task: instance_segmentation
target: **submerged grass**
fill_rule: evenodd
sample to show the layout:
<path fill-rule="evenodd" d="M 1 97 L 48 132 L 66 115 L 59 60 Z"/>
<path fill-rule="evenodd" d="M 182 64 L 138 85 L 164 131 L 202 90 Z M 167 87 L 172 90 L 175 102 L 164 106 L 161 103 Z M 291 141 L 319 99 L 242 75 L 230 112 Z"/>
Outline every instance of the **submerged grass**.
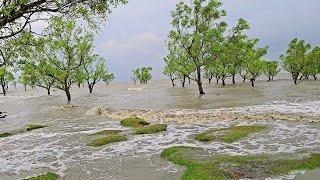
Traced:
<path fill-rule="evenodd" d="M 256 125 L 250 125 L 246 126 L 232 126 L 227 128 L 215 129 L 211 129 L 205 132 L 198 134 L 196 134 L 195 139 L 201 141 L 212 141 L 217 140 L 222 141 L 227 143 L 231 143 L 236 141 L 242 138 L 244 138 L 253 133 L 256 133 L 262 130 L 266 129 L 266 126 Z"/>
<path fill-rule="evenodd" d="M 150 124 L 150 123 L 142 119 L 135 117 L 133 118 L 127 118 L 120 121 L 121 125 L 125 126 L 126 127 L 139 128 Z"/>
<path fill-rule="evenodd" d="M 39 129 L 47 127 L 48 126 L 42 125 L 34 124 L 31 124 L 27 125 L 27 131 L 31 131 L 37 129 Z"/>
<path fill-rule="evenodd" d="M 33 177 L 26 178 L 23 180 L 56 180 L 60 177 L 56 174 L 51 172 L 49 172 L 46 174 Z"/>
<path fill-rule="evenodd" d="M 166 149 L 161 152 L 161 157 L 166 159 L 176 164 L 188 167 L 181 177 L 182 180 L 208 180 L 217 179 L 221 180 L 228 179 L 262 179 L 275 176 L 284 175 L 296 170 L 310 170 L 320 167 L 320 153 L 312 154 L 309 156 L 302 159 L 280 159 L 279 157 L 262 155 L 250 156 L 241 156 L 219 155 L 213 155 L 211 154 L 200 148 L 186 147 L 181 146 L 179 147 L 173 147 Z"/>
<path fill-rule="evenodd" d="M 0 138 L 2 138 L 7 137 L 13 135 L 10 133 L 6 132 L 4 133 L 0 133 Z"/>
<path fill-rule="evenodd" d="M 135 134 L 152 134 L 164 131 L 166 131 L 167 127 L 167 125 L 165 124 L 155 124 L 153 125 L 149 125 L 139 128 L 135 129 Z"/>
<path fill-rule="evenodd" d="M 122 135 L 111 135 L 104 137 L 93 140 L 92 142 L 88 144 L 89 146 L 98 147 L 103 146 L 108 144 L 122 141 L 126 141 L 127 140 L 126 136 Z"/>
<path fill-rule="evenodd" d="M 120 130 L 102 130 L 104 131 L 100 131 L 96 133 L 90 135 L 95 136 L 97 136 L 108 135 L 106 136 L 111 135 L 115 135 L 123 131 Z"/>

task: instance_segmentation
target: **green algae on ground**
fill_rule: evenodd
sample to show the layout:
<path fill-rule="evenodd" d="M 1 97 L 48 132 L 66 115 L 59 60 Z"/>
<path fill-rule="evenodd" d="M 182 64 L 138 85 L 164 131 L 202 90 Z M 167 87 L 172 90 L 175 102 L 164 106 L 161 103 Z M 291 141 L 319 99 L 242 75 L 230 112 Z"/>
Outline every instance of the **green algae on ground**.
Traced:
<path fill-rule="evenodd" d="M 46 174 L 33 177 L 26 178 L 23 180 L 56 180 L 60 177 L 56 174 L 51 172 L 49 172 Z"/>
<path fill-rule="evenodd" d="M 246 126 L 232 126 L 227 128 L 215 129 L 211 129 L 205 132 L 198 134 L 196 134 L 195 139 L 201 141 L 210 141 L 219 140 L 227 143 L 231 143 L 236 141 L 240 139 L 248 136 L 249 134 L 256 133 L 266 128 L 266 126 L 256 125 L 250 125 Z"/>
<path fill-rule="evenodd" d="M 137 128 L 142 127 L 150 124 L 150 123 L 142 119 L 135 117 L 133 118 L 127 118 L 120 121 L 121 125 L 126 126 L 124 127 L 128 127 Z"/>
<path fill-rule="evenodd" d="M 120 130 L 102 130 L 104 131 L 100 131 L 96 133 L 90 135 L 95 136 L 97 136 L 108 135 L 106 136 L 111 135 L 115 135 L 123 131 Z"/>
<path fill-rule="evenodd" d="M 231 179 L 263 179 L 276 176 L 285 175 L 296 170 L 310 170 L 320 167 L 320 153 L 311 155 L 307 157 L 298 159 L 284 159 L 283 156 L 275 156 L 277 155 L 269 156 L 264 155 L 246 156 L 216 155 L 211 154 L 200 148 L 188 147 L 179 146 L 181 147 L 173 147 L 166 149 L 161 152 L 161 157 L 166 159 L 176 164 L 188 167 L 181 177 L 182 180 L 192 180 Z"/>
<path fill-rule="evenodd" d="M 6 132 L 4 133 L 0 133 L 0 138 L 2 138 L 7 137 L 13 135 L 10 133 Z"/>
<path fill-rule="evenodd" d="M 126 141 L 127 140 L 126 136 L 122 135 L 111 135 L 104 137 L 93 140 L 92 142 L 87 145 L 97 147 L 103 146 L 108 144 L 122 141 Z"/>
<path fill-rule="evenodd" d="M 28 125 L 27 126 L 27 131 L 33 131 L 31 130 L 39 129 L 47 127 L 47 126 L 35 124 L 30 124 Z"/>
<path fill-rule="evenodd" d="M 160 132 L 166 131 L 167 127 L 167 125 L 165 124 L 153 124 L 155 125 L 150 125 L 135 129 L 135 134 L 152 134 Z"/>

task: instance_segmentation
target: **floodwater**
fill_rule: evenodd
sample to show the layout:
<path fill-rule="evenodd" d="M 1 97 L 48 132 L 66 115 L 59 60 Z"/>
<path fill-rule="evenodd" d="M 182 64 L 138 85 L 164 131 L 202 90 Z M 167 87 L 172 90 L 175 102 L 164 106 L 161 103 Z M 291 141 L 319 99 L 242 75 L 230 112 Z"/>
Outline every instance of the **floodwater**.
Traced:
<path fill-rule="evenodd" d="M 92 108 L 99 106 L 107 107 L 117 111 L 128 109 L 155 109 L 163 111 L 171 111 L 179 113 L 186 113 L 190 111 L 209 112 L 219 109 L 231 109 L 243 112 L 253 113 L 257 111 L 278 111 L 282 113 L 299 113 L 312 116 L 320 115 L 320 81 L 305 81 L 296 86 L 291 81 L 285 80 L 279 80 L 272 82 L 257 81 L 255 88 L 251 88 L 249 84 L 226 85 L 225 89 L 215 84 L 205 84 L 206 96 L 198 96 L 196 87 L 192 84 L 185 88 L 172 88 L 169 81 L 153 81 L 146 86 L 134 86 L 130 83 L 113 83 L 109 86 L 102 84 L 96 86 L 93 94 L 89 94 L 87 88 L 72 87 L 73 108 L 62 110 L 61 106 L 66 105 L 64 92 L 56 91 L 52 92 L 53 96 L 45 96 L 46 91 L 41 89 L 29 90 L 25 93 L 20 86 L 16 89 L 12 88 L 7 97 L 0 97 L 0 111 L 7 111 L 8 117 L 0 120 L 0 132 L 14 131 L 24 127 L 29 123 L 46 124 L 47 128 L 31 131 L 0 139 L 0 179 L 19 179 L 49 171 L 57 172 L 63 179 L 144 179 L 164 180 L 178 179 L 185 168 L 176 166 L 160 158 L 159 154 L 165 148 L 176 145 L 184 145 L 202 147 L 213 152 L 231 154 L 265 154 L 312 152 L 320 152 L 320 127 L 319 123 L 289 122 L 275 119 L 271 120 L 265 119 L 228 121 L 200 123 L 179 123 L 169 122 L 167 132 L 150 135 L 129 136 L 128 141 L 112 144 L 97 148 L 87 146 L 88 140 L 88 135 L 106 129 L 113 129 L 128 130 L 121 126 L 118 120 L 98 115 L 89 116 L 86 112 Z M 226 127 L 234 124 L 267 124 L 268 130 L 231 144 L 216 142 L 204 143 L 193 140 L 193 135 L 213 127 Z M 298 179 L 317 179 L 319 171 L 315 170 L 296 177 Z M 296 176 L 292 174 L 287 176 L 273 178 L 292 179 Z"/>

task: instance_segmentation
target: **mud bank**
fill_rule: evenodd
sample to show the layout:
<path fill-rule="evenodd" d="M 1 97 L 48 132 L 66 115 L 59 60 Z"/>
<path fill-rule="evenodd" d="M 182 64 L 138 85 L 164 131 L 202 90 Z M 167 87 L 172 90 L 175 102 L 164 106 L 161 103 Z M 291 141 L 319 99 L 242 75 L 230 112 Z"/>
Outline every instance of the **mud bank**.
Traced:
<path fill-rule="evenodd" d="M 278 110 L 262 109 L 258 110 L 248 109 L 248 107 L 242 108 L 226 108 L 206 110 L 195 110 L 191 109 L 177 110 L 172 109 L 170 110 L 164 110 L 142 109 L 133 109 L 113 110 L 103 106 L 100 106 L 89 109 L 86 114 L 89 115 L 99 115 L 107 117 L 113 119 L 120 120 L 129 117 L 138 117 L 150 121 L 168 122 L 185 123 L 192 123 L 190 124 L 199 123 L 209 123 L 223 121 L 248 120 L 273 120 L 296 121 L 301 121 L 311 123 L 316 123 L 320 122 L 320 116 L 318 112 L 311 113 L 291 112 Z"/>

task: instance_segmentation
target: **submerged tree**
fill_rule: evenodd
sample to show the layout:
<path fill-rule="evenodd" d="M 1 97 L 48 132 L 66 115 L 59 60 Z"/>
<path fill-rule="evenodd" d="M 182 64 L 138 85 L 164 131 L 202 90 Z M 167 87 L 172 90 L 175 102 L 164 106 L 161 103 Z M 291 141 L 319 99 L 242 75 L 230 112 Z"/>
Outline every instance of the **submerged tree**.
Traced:
<path fill-rule="evenodd" d="M 6 67 L 8 66 L 4 66 L 0 67 L 0 83 L 2 88 L 2 92 L 5 97 L 7 95 L 8 87 L 9 82 L 14 80 L 14 76 L 12 72 Z"/>
<path fill-rule="evenodd" d="M 50 28 L 47 33 L 51 35 L 40 40 L 42 41 L 38 43 L 42 45 L 38 49 L 38 57 L 44 56 L 38 59 L 43 66 L 43 73 L 47 76 L 55 80 L 55 87 L 65 92 L 69 103 L 71 100 L 71 96 L 70 91 L 71 85 L 75 83 L 76 76 L 79 69 L 84 64 L 85 60 L 83 55 L 88 52 L 88 48 L 92 47 L 93 39 L 92 34 L 84 32 L 76 23 L 76 19 L 71 19 L 65 20 L 61 18 L 54 18 L 50 23 Z"/>
<path fill-rule="evenodd" d="M 195 72 L 195 77 L 187 76 L 192 80 L 196 81 L 198 88 L 200 94 L 205 94 L 202 84 L 202 70 L 207 60 L 214 58 L 213 47 L 215 43 L 221 39 L 226 28 L 226 23 L 219 21 L 220 18 L 226 14 L 224 10 L 220 10 L 221 2 L 214 0 L 193 0 L 191 4 L 189 4 L 182 2 L 178 3 L 175 10 L 172 13 L 172 20 L 173 30 L 170 31 L 169 38 L 169 44 L 172 44 L 182 50 L 182 54 L 187 56 L 182 60 L 187 61 L 187 64 L 191 63 Z"/>
<path fill-rule="evenodd" d="M 104 76 L 102 78 L 103 81 L 108 85 L 115 79 L 115 75 L 112 73 L 108 73 L 104 74 Z"/>
<path fill-rule="evenodd" d="M 314 47 L 310 53 L 309 52 L 307 63 L 307 67 L 309 70 L 309 75 L 313 77 L 315 81 L 316 79 L 317 81 L 317 75 L 320 74 L 320 47 Z"/>
<path fill-rule="evenodd" d="M 250 81 L 251 82 L 251 86 L 254 87 L 256 79 L 263 74 L 265 66 L 265 61 L 262 60 L 262 57 L 267 53 L 268 47 L 260 48 L 255 47 L 258 43 L 258 39 L 252 39 L 254 40 L 250 40 L 248 45 L 247 47 L 248 49 L 246 55 L 246 67 L 247 77 Z"/>
<path fill-rule="evenodd" d="M 264 71 L 264 75 L 268 77 L 268 81 L 274 80 L 274 78 L 279 72 L 280 71 L 278 66 L 278 62 L 276 61 L 266 61 L 265 64 Z"/>
<path fill-rule="evenodd" d="M 151 74 L 152 68 L 150 67 L 143 67 L 135 69 L 133 71 L 134 76 L 139 80 L 141 84 L 147 84 L 149 80 L 153 79 L 152 78 L 152 75 Z"/>
<path fill-rule="evenodd" d="M 16 46 L 14 42 L 14 39 L 8 39 L 0 41 L 0 81 L 2 92 L 3 95 L 7 95 L 8 87 L 9 82 L 14 80 L 13 69 L 13 68 L 16 63 L 18 56 L 19 50 Z"/>
<path fill-rule="evenodd" d="M 310 44 L 307 44 L 304 40 L 294 39 L 290 42 L 290 43 L 285 55 L 281 55 L 280 59 L 281 58 L 283 62 L 283 68 L 290 73 L 294 81 L 294 85 L 298 83 L 299 77 L 302 73 L 307 63 L 307 59 L 309 51 L 311 48 Z"/>
<path fill-rule="evenodd" d="M 92 93 L 94 87 L 99 81 L 104 80 L 106 81 L 106 78 L 110 77 L 110 74 L 106 68 L 105 61 L 102 57 L 97 57 L 99 56 L 95 55 L 93 57 L 94 60 L 88 60 L 90 61 L 83 64 L 83 68 L 85 73 L 85 79 L 87 83 L 89 90 L 90 93 Z"/>

